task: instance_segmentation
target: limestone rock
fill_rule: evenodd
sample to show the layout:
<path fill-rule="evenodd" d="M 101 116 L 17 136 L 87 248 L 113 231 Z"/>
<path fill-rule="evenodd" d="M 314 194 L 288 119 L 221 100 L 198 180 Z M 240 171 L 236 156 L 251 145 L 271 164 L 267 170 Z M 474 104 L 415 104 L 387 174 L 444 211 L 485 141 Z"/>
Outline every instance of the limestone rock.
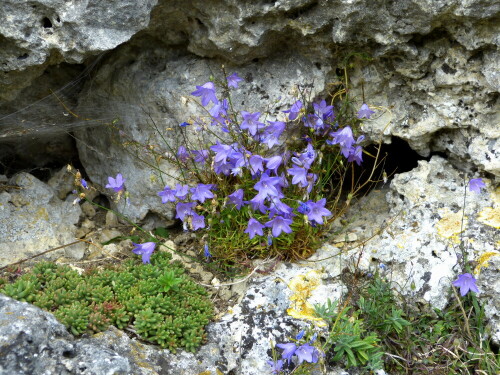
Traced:
<path fill-rule="evenodd" d="M 61 201 L 57 196 L 56 191 L 49 186 L 28 173 L 23 172 L 13 176 L 8 183 L 19 188 L 10 190 L 0 193 L 0 265 L 7 265 L 23 258 L 40 253 L 51 248 L 67 244 L 75 241 L 76 228 L 81 212 L 79 205 L 74 205 L 69 201 Z M 85 247 L 84 243 L 80 243 L 63 248 L 66 256 L 80 260 L 83 255 Z M 47 253 L 47 257 L 56 257 L 58 252 Z"/>
<path fill-rule="evenodd" d="M 4 73 L 0 81 L 2 99 L 10 99 L 16 95 L 19 90 L 25 87 L 49 65 L 65 61 L 73 63 L 81 63 L 86 57 L 107 51 L 128 40 L 139 30 L 143 29 L 148 24 L 150 12 L 157 0 L 138 1 L 120 1 L 109 4 L 98 1 L 76 2 L 68 2 L 63 0 L 22 2 L 7 0 L 0 3 L 0 14 L 3 21 L 0 27 L 0 32 L 2 47 L 0 57 L 1 69 Z"/>

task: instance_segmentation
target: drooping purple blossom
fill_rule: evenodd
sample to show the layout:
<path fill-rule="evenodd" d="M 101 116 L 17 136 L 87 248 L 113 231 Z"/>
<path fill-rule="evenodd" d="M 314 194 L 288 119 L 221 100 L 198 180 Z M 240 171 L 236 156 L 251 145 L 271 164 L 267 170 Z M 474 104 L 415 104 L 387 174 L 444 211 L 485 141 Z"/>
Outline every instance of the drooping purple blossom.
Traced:
<path fill-rule="evenodd" d="M 243 130 L 248 130 L 249 134 L 253 136 L 255 136 L 259 130 L 265 127 L 264 123 L 258 121 L 260 116 L 260 112 L 252 113 L 247 112 L 245 111 L 241 111 L 241 116 L 242 114 L 243 121 L 239 127 Z"/>
<path fill-rule="evenodd" d="M 351 149 L 347 158 L 348 163 L 349 162 L 352 162 L 354 161 L 359 165 L 357 166 L 361 165 L 362 161 L 363 161 L 362 156 L 363 155 L 361 146 L 357 146 L 354 148 L 355 147 L 351 148 Z"/>
<path fill-rule="evenodd" d="M 112 188 L 115 192 L 119 192 L 124 190 L 124 183 L 127 179 L 123 179 L 122 174 L 118 173 L 116 177 L 116 179 L 112 177 L 108 177 L 108 184 L 104 187 L 108 188 Z"/>
<path fill-rule="evenodd" d="M 281 360 L 274 361 L 268 360 L 267 362 L 270 367 L 271 365 L 271 370 L 272 374 L 277 374 L 282 370 L 283 364 L 283 360 L 279 359 Z"/>
<path fill-rule="evenodd" d="M 176 195 L 175 197 L 176 191 L 172 189 L 167 185 L 166 185 L 163 190 L 163 191 L 157 193 L 161 198 L 162 199 L 162 203 L 164 204 L 168 202 L 175 202 L 177 199 Z"/>
<path fill-rule="evenodd" d="M 296 215 L 294 213 L 293 215 L 293 210 L 290 206 L 283 202 L 278 198 L 272 198 L 271 201 L 269 209 L 269 217 L 277 216 L 281 216 L 287 219 L 289 219 Z"/>
<path fill-rule="evenodd" d="M 329 216 L 333 214 L 329 211 L 329 210 L 325 208 L 326 199 L 324 198 L 316 202 L 310 201 L 307 202 L 308 207 L 309 205 L 310 210 L 307 214 L 308 220 L 314 223 L 314 222 L 321 225 L 324 223 L 323 220 L 323 216 Z"/>
<path fill-rule="evenodd" d="M 311 193 L 312 189 L 318 178 L 318 175 L 314 173 L 308 173 L 307 176 L 307 188 L 306 190 L 308 194 Z"/>
<path fill-rule="evenodd" d="M 276 145 L 280 144 L 279 138 L 283 132 L 286 126 L 285 122 L 279 121 L 268 121 L 269 125 L 264 129 L 261 142 L 266 145 L 270 149 Z"/>
<path fill-rule="evenodd" d="M 476 284 L 476 280 L 472 274 L 468 273 L 465 273 L 458 276 L 457 280 L 455 280 L 452 284 L 457 287 L 460 287 L 460 292 L 461 296 L 465 296 L 469 291 L 471 291 L 475 293 L 479 293 L 479 290 Z"/>
<path fill-rule="evenodd" d="M 184 163 L 185 162 L 189 159 L 190 155 L 185 147 L 181 145 L 178 149 L 177 156 L 178 160 Z"/>
<path fill-rule="evenodd" d="M 305 168 L 296 166 L 295 167 L 287 169 L 288 174 L 289 174 L 293 176 L 292 181 L 293 186 L 298 184 L 301 188 L 307 186 L 308 182 L 307 181 L 307 171 Z"/>
<path fill-rule="evenodd" d="M 184 222 L 186 218 L 186 216 L 190 216 L 194 214 L 194 208 L 197 204 L 194 202 L 186 202 L 188 203 L 178 202 L 176 206 L 176 215 L 175 217 L 180 219 L 180 220 Z"/>
<path fill-rule="evenodd" d="M 278 196 L 279 192 L 279 186 L 282 180 L 278 177 L 271 177 L 265 173 L 262 173 L 260 180 L 253 186 L 259 193 L 259 195 L 264 197 L 264 199 L 269 196 Z"/>
<path fill-rule="evenodd" d="M 175 196 L 181 200 L 186 198 L 188 193 L 189 193 L 189 186 L 187 185 L 176 184 L 175 195 Z"/>
<path fill-rule="evenodd" d="M 291 362 L 292 357 L 295 353 L 297 349 L 297 347 L 295 343 L 284 343 L 275 345 L 279 348 L 284 350 L 282 354 L 282 358 L 287 361 Z"/>
<path fill-rule="evenodd" d="M 298 202 L 299 204 L 297 210 L 298 212 L 302 214 L 306 214 L 310 212 L 310 208 L 308 204 L 300 201 Z"/>
<path fill-rule="evenodd" d="M 313 107 L 317 115 L 324 120 L 326 120 L 330 118 L 333 118 L 333 105 L 327 105 L 326 101 L 324 100 L 323 100 L 319 103 L 313 103 Z"/>
<path fill-rule="evenodd" d="M 268 171 L 271 171 L 275 173 L 276 175 L 278 168 L 281 166 L 283 158 L 279 155 L 275 155 L 275 156 L 268 158 L 266 163 L 266 167 Z"/>
<path fill-rule="evenodd" d="M 303 362 L 313 363 L 317 363 L 317 362 L 319 358 L 319 353 L 317 348 L 306 343 L 300 346 L 296 349 L 295 354 L 297 356 L 299 365 Z"/>
<path fill-rule="evenodd" d="M 302 106 L 302 102 L 299 100 L 298 100 L 291 106 L 290 110 L 286 110 L 282 112 L 285 113 L 289 113 L 289 120 L 291 121 L 295 120 L 298 116 L 301 110 Z"/>
<path fill-rule="evenodd" d="M 83 178 L 81 178 L 80 181 L 80 183 L 83 188 L 88 190 L 89 188 L 89 187 L 85 179 Z"/>
<path fill-rule="evenodd" d="M 250 170 L 250 171 L 252 175 L 253 176 L 257 175 L 259 172 L 263 172 L 264 168 L 263 163 L 265 159 L 262 156 L 255 154 L 249 158 Z"/>
<path fill-rule="evenodd" d="M 132 244 L 136 247 L 132 250 L 135 254 L 142 255 L 142 260 L 143 264 L 150 263 L 150 257 L 154 250 L 155 250 L 156 244 L 155 242 L 145 242 L 147 243 L 139 244 L 134 243 Z"/>
<path fill-rule="evenodd" d="M 333 137 L 333 141 L 327 141 L 328 144 L 339 144 L 345 157 L 348 157 L 350 150 L 355 141 L 352 130 L 349 125 L 345 127 L 329 134 Z"/>
<path fill-rule="evenodd" d="M 191 221 L 192 229 L 195 231 L 199 229 L 205 228 L 205 217 L 196 213 L 193 213 L 192 216 Z"/>
<path fill-rule="evenodd" d="M 217 141 L 215 145 L 211 146 L 210 149 L 211 150 L 215 152 L 215 156 L 214 161 L 217 162 L 226 161 L 227 158 L 233 150 L 233 147 L 229 145 L 219 143 L 219 141 Z"/>
<path fill-rule="evenodd" d="M 238 83 L 244 80 L 238 76 L 237 73 L 234 73 L 227 77 L 228 88 L 229 87 L 238 88 Z"/>
<path fill-rule="evenodd" d="M 369 106 L 365 103 L 363 103 L 360 109 L 357 114 L 357 117 L 360 119 L 365 118 L 370 119 L 371 115 L 376 112 L 371 110 L 370 110 Z"/>
<path fill-rule="evenodd" d="M 193 187 L 190 189 L 191 193 L 191 199 L 196 200 L 203 204 L 206 199 L 214 198 L 214 194 L 209 190 L 212 189 L 212 184 L 203 184 L 199 183 L 196 187 Z"/>
<path fill-rule="evenodd" d="M 238 189 L 233 193 L 229 195 L 228 196 L 228 202 L 235 205 L 237 210 L 240 210 L 243 205 L 243 197 L 244 193 L 243 189 Z"/>
<path fill-rule="evenodd" d="M 209 156 L 209 151 L 205 149 L 201 149 L 203 150 L 195 150 L 191 151 L 194 157 L 194 161 L 197 163 L 204 164 L 208 158 Z"/>
<path fill-rule="evenodd" d="M 278 237 L 282 232 L 289 233 L 293 232 L 292 231 L 291 227 L 290 229 L 290 224 L 292 224 L 292 220 L 291 219 L 287 219 L 281 216 L 276 216 L 271 220 L 267 222 L 266 222 L 265 226 L 271 228 L 272 228 L 272 233 L 274 237 Z"/>
<path fill-rule="evenodd" d="M 208 261 L 208 259 L 212 257 L 211 253 L 210 253 L 208 244 L 206 243 L 205 242 L 204 249 L 204 255 L 207 261 Z"/>
<path fill-rule="evenodd" d="M 201 86 L 196 86 L 197 90 L 191 93 L 191 95 L 199 97 L 201 97 L 201 104 L 206 107 L 211 100 L 214 104 L 218 104 L 218 100 L 216 96 L 215 86 L 213 82 L 208 82 Z"/>
<path fill-rule="evenodd" d="M 486 185 L 485 184 L 481 178 L 477 178 L 475 179 L 471 179 L 469 182 L 469 190 L 472 192 L 480 194 L 482 189 L 486 189 Z"/>
<path fill-rule="evenodd" d="M 249 239 L 253 239 L 255 235 L 259 235 L 262 236 L 263 234 L 263 229 L 265 226 L 263 225 L 257 220 L 253 218 L 250 218 L 247 227 L 244 232 L 249 234 Z"/>

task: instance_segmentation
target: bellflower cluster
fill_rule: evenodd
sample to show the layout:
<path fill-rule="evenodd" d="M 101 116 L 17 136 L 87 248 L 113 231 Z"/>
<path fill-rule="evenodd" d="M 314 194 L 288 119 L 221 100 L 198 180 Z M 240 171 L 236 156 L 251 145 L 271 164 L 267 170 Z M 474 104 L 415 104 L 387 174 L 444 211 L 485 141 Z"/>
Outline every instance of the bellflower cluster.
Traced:
<path fill-rule="evenodd" d="M 329 133 L 333 140 L 327 140 L 326 143 L 332 145 L 338 144 L 341 148 L 341 152 L 345 158 L 346 157 L 349 162 L 355 161 L 360 166 L 362 162 L 362 147 L 358 144 L 364 140 L 364 136 L 361 136 L 356 140 L 353 135 L 352 129 L 348 125 L 342 129 Z"/>
<path fill-rule="evenodd" d="M 325 225 L 332 212 L 326 208 L 326 198 L 321 198 L 322 190 L 316 187 L 324 172 L 320 164 L 324 152 L 331 153 L 329 149 L 338 149 L 350 162 L 354 161 L 359 165 L 362 161 L 362 149 L 359 144 L 363 139 L 362 135 L 355 140 L 351 126 L 339 127 L 333 107 L 324 100 L 308 105 L 297 99 L 285 112 L 287 118 L 273 118 L 258 111 L 234 111 L 229 97 L 225 98 L 218 97 L 215 82 L 208 82 L 196 88 L 191 94 L 199 98 L 209 115 L 206 120 L 192 119 L 179 125 L 183 128 L 196 123 L 208 124 L 217 127 L 213 129 L 200 124 L 200 129 L 214 134 L 218 131 L 230 133 L 231 137 L 218 136 L 215 144 L 202 146 L 198 149 L 190 149 L 182 146 L 177 149 L 176 158 L 186 169 L 198 168 L 199 183 L 195 186 L 190 183 L 179 183 L 174 187 L 166 185 L 158 194 L 162 202 L 176 204 L 176 218 L 181 220 L 185 229 L 196 230 L 206 228 L 205 215 L 210 215 L 210 223 L 222 222 L 222 218 L 212 221 L 224 210 L 234 211 L 228 216 L 224 216 L 225 224 L 234 214 L 239 215 L 238 223 L 247 223 L 242 231 L 254 243 L 273 245 L 273 238 L 289 235 L 305 223 L 313 227 Z M 226 76 L 225 95 L 232 89 L 237 89 L 243 80 L 234 73 Z M 218 203 L 213 184 L 203 182 L 222 181 L 221 190 L 227 193 L 222 204 Z M 304 133 L 305 137 L 286 140 L 283 135 L 288 134 L 291 126 L 296 127 Z M 307 346 L 297 352 L 300 358 L 311 358 Z M 296 197 L 302 197 L 303 201 L 298 201 Z"/>
<path fill-rule="evenodd" d="M 215 185 L 198 183 L 196 186 L 190 188 L 188 185 L 177 184 L 174 190 L 168 184 L 162 191 L 158 192 L 158 196 L 160 196 L 163 204 L 170 202 L 177 202 L 176 207 L 176 217 L 182 221 L 185 230 L 190 229 L 195 230 L 206 228 L 205 217 L 197 212 L 197 203 L 203 204 L 208 199 L 214 198 L 213 190 Z"/>
<path fill-rule="evenodd" d="M 317 363 L 321 354 L 319 350 L 314 346 L 310 345 L 316 340 L 316 335 L 309 341 L 304 343 L 300 343 L 304 336 L 305 332 L 301 331 L 297 335 L 295 339 L 296 342 L 284 343 L 275 345 L 279 348 L 283 349 L 281 363 L 270 361 L 267 362 L 274 369 L 278 367 L 278 365 L 280 370 L 284 362 L 291 362 L 295 355 L 297 359 L 297 366 L 304 362 L 313 363 Z"/>

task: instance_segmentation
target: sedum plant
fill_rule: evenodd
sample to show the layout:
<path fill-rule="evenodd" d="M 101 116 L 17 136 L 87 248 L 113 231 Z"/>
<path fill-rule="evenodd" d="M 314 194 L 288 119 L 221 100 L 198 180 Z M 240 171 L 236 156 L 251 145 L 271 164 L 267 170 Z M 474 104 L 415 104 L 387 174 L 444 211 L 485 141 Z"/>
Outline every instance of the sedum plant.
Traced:
<path fill-rule="evenodd" d="M 213 317 L 213 306 L 204 288 L 194 283 L 186 274 L 180 263 L 171 263 L 171 254 L 164 252 L 157 252 L 151 256 L 149 264 L 142 265 L 136 260 L 128 260 L 117 266 L 103 270 L 92 269 L 81 275 L 67 266 L 59 266 L 52 263 L 42 262 L 36 265 L 31 272 L 17 278 L 14 282 L 5 284 L 1 287 L 0 292 L 18 300 L 30 302 L 39 307 L 49 311 L 76 336 L 86 332 L 99 332 L 105 330 L 111 325 L 121 329 L 129 328 L 134 330 L 140 337 L 175 352 L 179 348 L 194 352 L 206 339 L 204 328 Z"/>

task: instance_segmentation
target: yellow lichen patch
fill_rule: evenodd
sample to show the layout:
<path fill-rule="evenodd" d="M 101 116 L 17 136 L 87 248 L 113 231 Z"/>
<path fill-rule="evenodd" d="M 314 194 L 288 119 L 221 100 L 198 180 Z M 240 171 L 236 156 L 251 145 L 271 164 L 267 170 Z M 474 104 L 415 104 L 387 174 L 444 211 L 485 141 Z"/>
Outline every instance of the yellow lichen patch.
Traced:
<path fill-rule="evenodd" d="M 474 275 L 479 275 L 481 271 L 482 268 L 485 268 L 489 266 L 488 260 L 492 257 L 495 256 L 500 256 L 500 252 L 494 251 L 490 251 L 492 252 L 487 252 L 478 257 L 477 261 L 477 265 L 474 270 Z"/>
<path fill-rule="evenodd" d="M 466 215 L 463 219 L 463 228 L 462 225 L 462 211 L 455 213 L 451 212 L 447 210 L 440 221 L 436 224 L 437 232 L 440 236 L 451 240 L 456 243 L 460 242 L 459 234 L 466 229 L 467 225 L 467 219 Z"/>
<path fill-rule="evenodd" d="M 500 229 L 500 207 L 495 208 L 489 207 L 485 207 L 479 214 L 477 220 L 482 223 L 497 229 Z"/>
<path fill-rule="evenodd" d="M 304 319 L 316 322 L 317 325 L 321 327 L 327 325 L 324 321 L 314 315 L 314 307 L 309 303 L 307 301 L 311 295 L 313 290 L 317 288 L 321 283 L 321 272 L 313 270 L 304 275 L 299 275 L 295 277 L 289 282 L 288 286 L 294 293 L 290 298 L 292 305 L 287 311 L 288 314 L 293 317 L 299 319 Z"/>

